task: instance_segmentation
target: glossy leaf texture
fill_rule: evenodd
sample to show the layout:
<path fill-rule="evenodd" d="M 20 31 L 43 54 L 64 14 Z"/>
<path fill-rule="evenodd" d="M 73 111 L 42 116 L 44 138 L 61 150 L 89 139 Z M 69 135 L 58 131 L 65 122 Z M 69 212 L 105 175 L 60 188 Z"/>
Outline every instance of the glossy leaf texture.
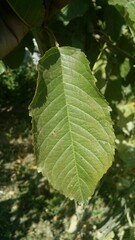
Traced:
<path fill-rule="evenodd" d="M 7 0 L 11 7 L 22 20 L 24 22 L 30 27 L 36 27 L 41 25 L 43 21 L 44 17 L 44 9 L 43 0 L 33 0 L 35 1 L 29 0 L 30 1 L 25 0 L 21 1 L 17 0 Z"/>
<path fill-rule="evenodd" d="M 93 193 L 100 179 L 112 164 L 114 152 L 114 136 L 111 119 L 110 118 L 110 109 L 104 98 L 99 92 L 95 85 L 95 80 L 90 70 L 88 61 L 84 53 L 78 49 L 67 47 L 56 48 L 54 47 L 47 51 L 43 58 L 39 61 L 39 75 L 36 93 L 30 107 L 30 114 L 32 117 L 35 146 L 35 151 L 37 159 L 38 168 L 48 179 L 53 186 L 67 197 L 84 203 Z"/>
<path fill-rule="evenodd" d="M 135 38 L 135 0 L 126 0 L 122 1 L 116 0 L 109 0 L 109 4 L 114 5 L 116 8 L 124 18 L 126 22 L 129 27 L 134 38 Z"/>

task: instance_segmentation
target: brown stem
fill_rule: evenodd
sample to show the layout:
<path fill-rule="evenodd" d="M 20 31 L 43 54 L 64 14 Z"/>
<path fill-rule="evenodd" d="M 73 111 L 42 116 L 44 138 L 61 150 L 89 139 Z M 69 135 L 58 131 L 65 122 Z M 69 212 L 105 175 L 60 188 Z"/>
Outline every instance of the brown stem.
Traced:
<path fill-rule="evenodd" d="M 103 32 L 99 31 L 96 32 L 98 33 L 93 34 L 93 36 L 97 42 L 98 41 L 104 43 L 106 43 L 108 47 L 112 48 L 116 51 L 129 58 L 130 59 L 134 60 L 135 62 L 135 57 L 129 53 L 124 50 L 120 48 L 116 45 L 113 44 L 113 42 L 111 42 L 108 38 Z M 100 35 L 101 34 L 103 35 Z"/>

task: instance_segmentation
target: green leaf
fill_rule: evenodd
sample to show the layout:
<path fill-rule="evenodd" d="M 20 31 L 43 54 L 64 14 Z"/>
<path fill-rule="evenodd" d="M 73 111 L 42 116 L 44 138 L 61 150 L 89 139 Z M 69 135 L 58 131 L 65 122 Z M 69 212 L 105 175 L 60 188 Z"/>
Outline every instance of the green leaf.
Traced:
<path fill-rule="evenodd" d="M 66 25 L 73 19 L 84 15 L 84 14 L 90 7 L 90 1 L 88 0 L 84 0 L 79 2 L 79 3 L 78 5 L 78 0 L 73 0 L 75 1 L 70 1 L 70 3 L 61 10 L 59 17 L 60 20 Z"/>
<path fill-rule="evenodd" d="M 97 80 L 97 83 L 96 83 L 98 87 L 100 90 L 101 92 L 101 90 L 106 84 L 107 75 L 106 70 L 108 62 L 108 59 L 107 58 L 105 48 L 106 50 L 106 44 L 105 44 L 98 57 L 97 60 L 94 65 L 92 70 Z"/>
<path fill-rule="evenodd" d="M 132 169 L 133 168 L 135 168 L 135 163 L 134 159 L 135 153 L 135 144 L 132 143 L 131 140 L 127 141 L 124 140 L 126 139 L 121 140 L 121 138 L 120 140 L 118 135 L 117 137 L 117 142 L 116 140 L 117 144 L 116 145 L 119 157 L 125 164 L 126 166 L 126 170 L 128 171 Z"/>
<path fill-rule="evenodd" d="M 23 21 L 28 25 L 31 27 L 34 27 L 41 26 L 42 23 L 44 18 L 44 9 L 43 0 L 28 0 L 30 1 L 25 0 L 21 1 L 17 0 L 7 0 L 11 7 L 22 20 Z"/>
<path fill-rule="evenodd" d="M 126 77 L 128 74 L 130 70 L 130 63 L 129 58 L 125 58 L 124 62 L 120 65 L 120 74 L 122 78 L 126 78 Z"/>
<path fill-rule="evenodd" d="M 109 4 L 114 5 L 116 8 L 124 18 L 126 22 L 130 29 L 133 36 L 134 38 L 135 36 L 135 0 L 125 0 L 121 1 L 117 0 L 109 0 Z"/>
<path fill-rule="evenodd" d="M 0 75 L 5 72 L 6 69 L 4 64 L 0 59 Z"/>
<path fill-rule="evenodd" d="M 95 81 L 89 67 L 89 63 L 84 53 L 77 49 L 69 47 L 62 47 L 60 48 L 51 48 L 39 62 L 39 75 L 37 88 L 35 96 L 30 106 L 30 113 L 33 119 L 33 129 L 35 145 L 35 150 L 39 170 L 45 175 L 53 186 L 68 197 L 80 201 L 86 201 L 93 193 L 97 184 L 103 175 L 112 164 L 114 151 L 114 135 L 109 112 L 110 108 L 104 98 L 99 92 L 95 85 Z M 45 84 L 47 87 L 47 95 L 46 93 L 46 89 Z"/>
<path fill-rule="evenodd" d="M 122 17 L 115 7 L 113 6 L 111 6 L 107 5 L 104 9 L 104 14 L 106 29 L 107 34 L 115 41 L 117 41 L 121 32 L 121 28 L 124 23 L 124 21 Z M 111 18 L 111 22 L 110 20 Z"/>

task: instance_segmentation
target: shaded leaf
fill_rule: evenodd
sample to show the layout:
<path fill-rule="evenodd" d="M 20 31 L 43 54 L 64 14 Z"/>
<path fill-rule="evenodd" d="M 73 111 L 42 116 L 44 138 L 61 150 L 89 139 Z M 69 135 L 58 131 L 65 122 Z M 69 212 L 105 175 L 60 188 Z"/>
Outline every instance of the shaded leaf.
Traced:
<path fill-rule="evenodd" d="M 135 168 L 135 163 L 134 159 L 135 153 L 135 146 L 130 140 L 129 142 L 124 140 L 123 138 L 123 140 L 119 139 L 119 135 L 117 138 L 117 145 L 116 143 L 118 153 L 121 160 L 125 163 L 126 167 L 126 170 L 131 170 L 129 169 Z"/>
<path fill-rule="evenodd" d="M 122 93 L 121 88 L 122 82 L 121 84 L 121 79 L 117 78 L 119 79 L 114 80 L 116 79 L 108 81 L 107 88 L 106 86 L 105 92 L 105 96 L 107 100 L 107 101 L 111 103 L 111 101 L 116 101 L 116 102 L 121 100 L 122 98 Z"/>
<path fill-rule="evenodd" d="M 100 90 L 105 86 L 107 77 L 106 69 L 108 61 L 105 50 L 106 46 L 107 45 L 105 45 L 99 55 L 96 62 L 95 63 L 92 70 L 93 70 L 94 76 L 96 77 L 97 81 L 97 85 Z"/>
<path fill-rule="evenodd" d="M 90 8 L 90 1 L 88 0 L 80 1 L 78 5 L 78 0 L 73 0 L 75 1 L 72 1 L 66 6 L 61 10 L 60 19 L 62 20 L 64 24 L 68 24 L 71 20 L 78 17 L 83 16 L 86 11 Z"/>
<path fill-rule="evenodd" d="M 16 48 L 3 59 L 4 64 L 12 69 L 14 68 L 18 68 L 22 63 L 25 56 L 25 49 L 23 45 L 21 44 L 19 44 Z"/>
<path fill-rule="evenodd" d="M 122 78 L 126 78 L 126 77 L 128 74 L 130 70 L 130 65 L 129 58 L 125 58 L 124 62 L 121 64 L 120 69 L 120 73 Z"/>
<path fill-rule="evenodd" d="M 25 58 L 26 54 L 26 46 L 32 54 L 34 52 L 34 48 L 33 37 L 31 33 L 29 32 L 23 39 L 19 45 L 4 58 L 3 61 L 5 64 L 6 65 L 10 67 L 11 68 L 16 68 L 20 66 L 23 62 Z"/>
<path fill-rule="evenodd" d="M 83 53 L 78 49 L 67 47 L 63 47 L 61 48 L 53 48 L 46 52 L 46 53 L 39 63 L 39 74 L 37 90 L 34 98 L 30 106 L 30 113 L 33 119 L 33 129 L 35 145 L 35 150 L 39 170 L 45 175 L 54 187 L 70 198 L 80 201 L 86 201 L 93 193 L 97 184 L 103 175 L 111 165 L 112 163 L 114 151 L 114 136 L 109 113 L 110 109 L 105 100 L 96 88 L 94 78 L 90 70 L 88 61 Z M 46 94 L 46 90 L 45 83 L 47 86 L 47 97 Z"/>
<path fill-rule="evenodd" d="M 3 62 L 0 60 L 0 75 L 4 72 L 5 72 L 6 69 Z"/>
<path fill-rule="evenodd" d="M 25 0 L 21 1 L 15 0 L 7 0 L 10 5 L 12 8 L 16 13 L 25 23 L 31 27 L 41 26 L 40 25 L 42 24 L 44 17 L 44 11 L 43 0 L 33 0 L 35 1 L 29 0 L 30 1 Z"/>
<path fill-rule="evenodd" d="M 127 0 L 122 1 L 116 0 L 109 0 L 109 4 L 114 5 L 116 8 L 124 18 L 126 21 L 126 22 L 128 25 L 132 33 L 133 37 L 135 37 L 135 0 L 129 0 L 131 1 Z"/>
<path fill-rule="evenodd" d="M 106 26 L 106 31 L 109 36 L 111 36 L 112 39 L 116 41 L 118 39 L 121 32 L 121 28 L 124 22 L 123 18 L 122 17 L 119 12 L 115 9 L 115 7 L 107 5 L 104 9 L 104 15 Z"/>

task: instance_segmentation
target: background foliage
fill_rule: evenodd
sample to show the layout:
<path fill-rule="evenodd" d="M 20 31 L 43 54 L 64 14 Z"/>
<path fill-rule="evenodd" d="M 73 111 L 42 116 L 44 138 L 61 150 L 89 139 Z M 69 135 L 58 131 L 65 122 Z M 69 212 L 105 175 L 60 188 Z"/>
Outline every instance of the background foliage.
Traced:
<path fill-rule="evenodd" d="M 119 1 L 109 1 L 114 4 L 109 6 L 108 1 L 103 0 L 91 1 L 87 0 L 79 2 L 75 0 L 67 7 L 67 6 L 49 20 L 48 25 L 53 31 L 60 45 L 68 45 L 82 49 L 87 56 L 90 62 L 91 68 L 97 79 L 96 83 L 98 87 L 105 96 L 112 108 L 111 114 L 113 119 L 116 138 L 116 149 L 115 160 L 112 167 L 103 178 L 98 187 L 93 197 L 86 206 L 75 206 L 73 201 L 69 201 L 52 189 L 41 175 L 36 173 L 32 151 L 30 128 L 30 120 L 26 117 L 27 113 L 27 107 L 34 93 L 35 79 L 35 67 L 30 59 L 18 69 L 13 70 L 8 69 L 0 75 L 0 89 L 1 98 L 0 102 L 1 110 L 1 145 L 0 155 L 1 167 L 1 215 L 0 213 L 1 229 L 0 233 L 2 239 L 37 239 L 43 237 L 47 239 L 121 239 L 135 239 L 135 179 L 134 177 L 135 171 L 135 69 L 134 65 L 135 59 L 135 45 L 132 33 L 127 23 L 121 14 L 121 6 L 115 7 Z M 77 220 L 76 214 L 79 216 Z"/>

